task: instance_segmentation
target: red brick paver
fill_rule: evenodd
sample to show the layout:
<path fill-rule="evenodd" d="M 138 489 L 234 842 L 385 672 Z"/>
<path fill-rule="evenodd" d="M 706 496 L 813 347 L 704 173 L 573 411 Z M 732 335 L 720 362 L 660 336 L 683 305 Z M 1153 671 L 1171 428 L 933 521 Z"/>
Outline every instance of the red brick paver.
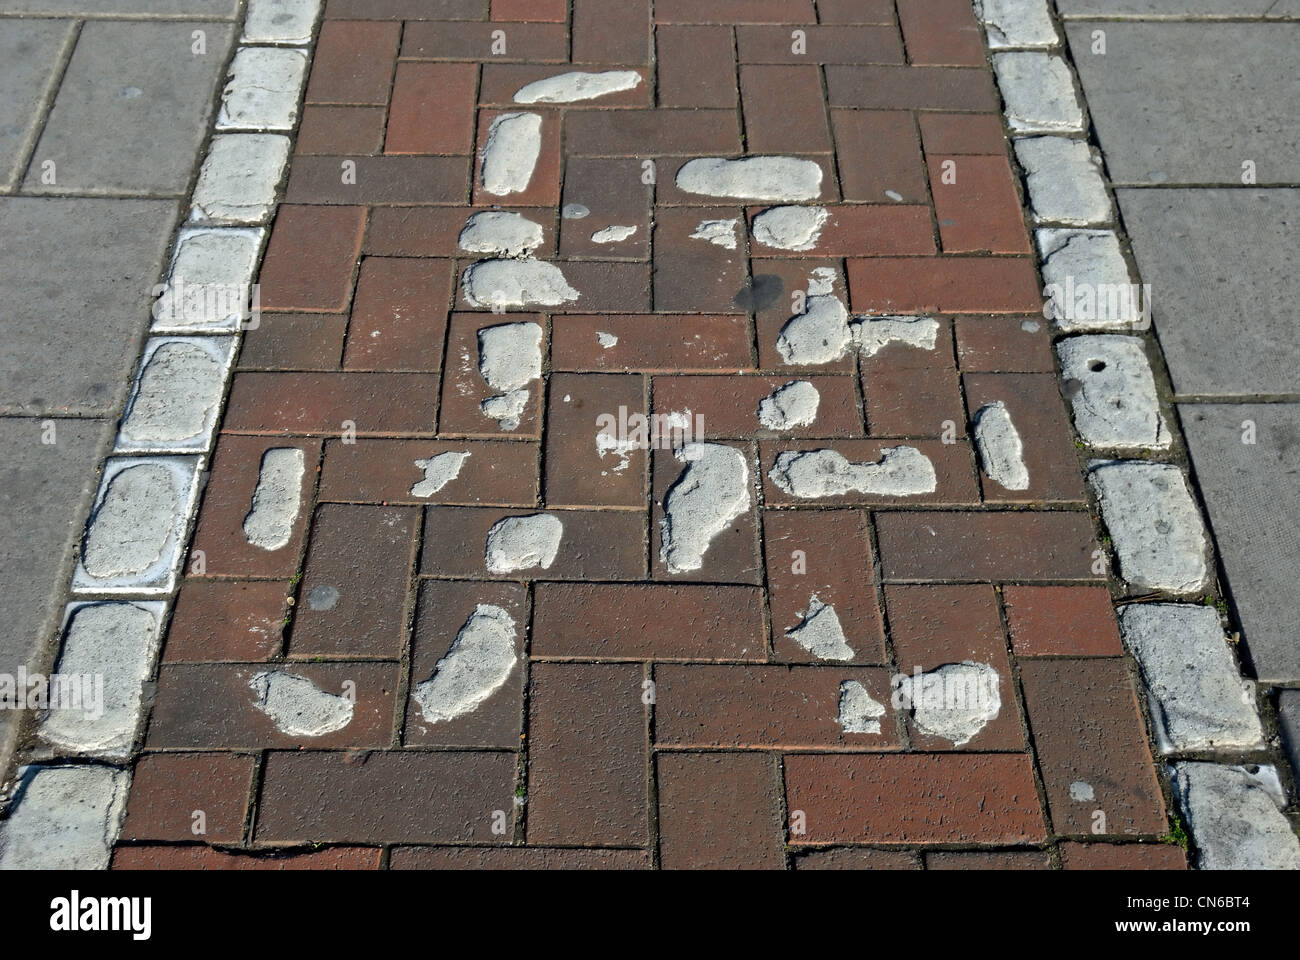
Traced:
<path fill-rule="evenodd" d="M 1159 840 L 1169 827 L 1147 732 L 1112 610 L 1102 550 L 1061 396 L 1017 176 L 980 30 L 966 0 L 330 0 L 317 44 L 286 189 L 260 274 L 262 315 L 245 337 L 214 452 L 113 865 L 120 869 L 517 869 L 760 868 L 821 869 L 1182 869 L 1184 852 Z M 820 168 L 824 223 L 804 244 L 771 245 L 754 223 L 776 202 L 687 192 L 677 172 L 694 158 L 775 154 L 802 158 Z M 558 268 L 574 295 L 491 309 L 465 276 L 495 254 L 461 246 L 468 221 L 504 216 L 535 224 L 529 257 Z M 855 318 L 920 315 L 935 320 L 934 347 L 893 342 L 807 362 L 777 349 L 783 328 L 814 296 L 833 297 Z M 903 445 L 931 462 L 935 487 L 904 494 L 865 482 L 809 496 L 780 479 L 779 465 L 807 453 L 871 465 Z M 959 733 L 898 693 L 903 682 L 973 663 L 992 672 L 997 705 Z M 517 191 L 493 194 L 483 174 L 495 121 L 520 112 L 540 117 L 538 159 Z M 973 425 L 982 407 L 1002 402 L 1021 433 L 1030 486 L 1008 491 L 983 473 Z M 629 89 L 573 102 L 516 103 L 521 87 L 572 71 L 635 71 Z M 796 380 L 819 396 L 812 420 L 773 426 L 769 398 Z M 516 379 L 494 368 L 489 343 L 511 331 L 540 346 Z M 301 450 L 304 474 L 285 491 L 259 482 L 270 450 Z M 715 443 L 743 473 L 729 478 L 696 468 L 683 442 Z M 679 566 L 662 545 L 711 522 L 698 564 Z M 247 534 L 252 513 L 284 510 L 280 540 L 259 545 Z"/>

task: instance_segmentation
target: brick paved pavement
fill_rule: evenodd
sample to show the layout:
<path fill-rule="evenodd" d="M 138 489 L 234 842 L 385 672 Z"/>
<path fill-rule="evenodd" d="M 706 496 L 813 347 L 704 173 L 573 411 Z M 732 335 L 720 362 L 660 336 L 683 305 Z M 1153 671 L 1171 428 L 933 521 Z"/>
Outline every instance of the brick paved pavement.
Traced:
<path fill-rule="evenodd" d="M 114 860 L 115 867 L 1015 867 L 1183 867 L 1179 847 L 1154 843 L 1170 826 L 1129 659 L 1123 655 L 1079 455 L 1057 385 L 1034 260 L 979 26 L 960 0 L 650 0 L 542 2 L 330 2 L 318 41 L 287 187 L 261 274 L 263 321 L 246 335 L 158 676 L 156 696 Z M 816 165 L 826 220 L 807 242 L 764 246 L 755 218 L 774 203 L 683 190 L 677 171 L 694 157 L 793 156 Z M 493 255 L 461 248 L 468 218 L 499 207 L 538 224 L 536 257 L 557 265 L 577 298 L 490 311 L 461 287 L 466 272 Z M 871 338 L 869 327 L 826 362 L 787 361 L 777 340 L 813 297 L 836 298 L 854 314 L 934 317 L 933 343 Z M 910 494 L 878 479 L 809 494 L 778 471 L 794 454 L 829 450 L 860 466 L 896 447 L 916 450 L 934 478 Z M 521 112 L 541 118 L 537 159 L 516 193 L 489 194 L 481 173 L 496 119 Z M 997 482 L 981 464 L 973 423 L 1000 402 L 1018 431 L 1028 483 Z M 604 422 L 687 413 L 718 460 L 641 448 Z M 636 72 L 633 88 L 574 103 L 514 103 L 524 85 L 571 70 Z M 484 328 L 536 324 L 541 371 L 487 383 Z M 759 404 L 790 381 L 810 382 L 820 399 L 814 419 L 776 430 L 763 424 Z M 503 546 L 501 520 L 543 514 L 560 521 L 553 557 L 538 526 Z M 304 479 L 278 488 L 268 473 L 272 451 L 299 451 Z M 664 536 L 708 543 L 697 564 L 670 561 Z M 259 503 L 273 513 L 269 541 L 249 535 Z M 980 695 L 953 708 L 953 679 Z M 950 694 L 937 708 L 924 697 L 947 677 Z M 514 391 L 517 417 L 488 416 Z M 601 242 L 608 227 L 636 227 L 626 239 Z"/>

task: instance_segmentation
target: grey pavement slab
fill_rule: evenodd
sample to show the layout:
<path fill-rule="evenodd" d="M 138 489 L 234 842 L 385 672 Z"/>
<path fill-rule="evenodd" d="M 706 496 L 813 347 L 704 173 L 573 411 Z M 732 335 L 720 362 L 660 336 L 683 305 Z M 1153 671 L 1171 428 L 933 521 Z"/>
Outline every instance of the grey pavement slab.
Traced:
<path fill-rule="evenodd" d="M 1284 744 L 1294 774 L 1300 778 L 1300 689 L 1279 691 L 1277 705 Z"/>
<path fill-rule="evenodd" d="M 33 154 L 24 185 L 29 192 L 71 192 L 181 195 L 186 189 L 214 106 L 213 95 L 232 41 L 233 27 L 231 23 L 195 22 L 148 23 L 91 21 L 84 25 L 45 128 Z M 206 52 L 199 55 L 192 52 L 192 31 L 204 30 Z M 42 164 L 55 163 L 56 183 L 42 184 Z"/>
<path fill-rule="evenodd" d="M 0 583 L 3 587 L 5 617 L 0 618 L 0 673 L 13 674 L 19 666 L 33 664 L 33 657 L 57 631 L 62 610 L 62 598 L 72 561 L 72 547 L 80 532 L 97 486 L 96 465 L 111 436 L 112 423 L 102 420 L 54 420 L 52 442 L 44 419 L 0 417 L 0 517 Z M 0 711 L 0 758 L 12 732 L 11 723 L 19 716 L 14 711 Z"/>
<path fill-rule="evenodd" d="M 1300 393 L 1300 346 L 1295 305 L 1300 301 L 1300 274 L 1296 272 L 1295 229 L 1300 220 L 1300 189 L 1125 189 L 1116 192 L 1143 282 L 1151 285 L 1154 324 L 1167 359 L 1176 392 L 1182 395 L 1243 396 Z"/>
<path fill-rule="evenodd" d="M 237 12 L 238 0 L 0 0 L 0 13 L 47 14 L 66 16 L 87 15 L 109 16 L 117 15 L 162 17 L 167 16 L 200 16 L 206 18 L 232 19 Z"/>
<path fill-rule="evenodd" d="M 1056 0 L 1058 10 L 1062 16 L 1094 16 L 1117 15 L 1174 17 L 1193 16 L 1257 16 L 1269 12 L 1276 14 L 1280 13 L 1278 0 Z"/>
<path fill-rule="evenodd" d="M 1300 610 L 1296 586 L 1300 581 L 1300 537 L 1292 520 L 1300 514 L 1300 404 L 1180 405 L 1183 428 L 1231 591 L 1241 620 L 1244 638 L 1261 683 L 1300 683 Z M 1255 444 L 1243 443 L 1243 422 L 1255 424 Z"/>
<path fill-rule="evenodd" d="M 0 192 L 10 188 L 23 172 L 21 168 L 29 143 L 38 127 L 39 111 L 59 64 L 59 53 L 72 34 L 73 24 L 69 21 L 0 19 L 0 121 Z"/>
<path fill-rule="evenodd" d="M 175 200 L 0 197 L 0 269 L 7 295 L 0 303 L 0 329 L 4 330 L 0 364 L 0 413 L 119 415 L 141 350 L 141 337 L 150 322 L 151 290 L 157 283 L 178 212 Z"/>
<path fill-rule="evenodd" d="M 1114 183 L 1242 183 L 1243 161 L 1255 162 L 1257 183 L 1300 183 L 1300 85 L 1296 82 L 1295 51 L 1300 48 L 1300 23 L 1224 23 L 1113 22 L 1104 25 L 1106 48 L 1104 56 L 1090 52 L 1096 23 L 1070 23 L 1065 30 L 1097 133 Z"/>

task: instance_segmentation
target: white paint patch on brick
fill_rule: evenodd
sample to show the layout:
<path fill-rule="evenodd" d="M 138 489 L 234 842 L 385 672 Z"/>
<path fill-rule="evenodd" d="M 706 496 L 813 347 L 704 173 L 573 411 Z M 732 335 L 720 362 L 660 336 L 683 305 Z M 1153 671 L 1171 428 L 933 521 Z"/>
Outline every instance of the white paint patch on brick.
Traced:
<path fill-rule="evenodd" d="M 1019 133 L 1045 133 L 1078 132 L 1083 130 L 1083 115 L 1075 93 L 1070 68 L 1060 56 L 1037 52 L 1011 52 L 994 55 L 993 62 L 998 84 L 1003 96 L 1007 122 L 1012 131 Z"/>
<path fill-rule="evenodd" d="M 844 733 L 865 734 L 881 734 L 880 718 L 887 712 L 885 706 L 872 698 L 860 681 L 841 681 L 840 688 L 839 710 L 837 721 Z"/>
<path fill-rule="evenodd" d="M 634 89 L 641 83 L 641 75 L 635 71 L 607 71 L 594 73 L 578 71 L 573 71 L 528 83 L 514 95 L 514 102 L 523 104 L 544 103 L 566 103 L 590 100 L 618 92 Z"/>
<path fill-rule="evenodd" d="M 490 387 L 505 392 L 521 388 L 541 376 L 541 350 L 542 328 L 537 323 L 520 322 L 482 328 L 478 332 L 479 361 L 478 366 L 480 375 Z"/>
<path fill-rule="evenodd" d="M 168 279 L 153 307 L 154 333 L 196 333 L 231 332 L 238 329 L 247 314 L 264 231 L 260 228 L 190 228 L 180 230 L 170 266 Z"/>
<path fill-rule="evenodd" d="M 1274 767 L 1267 765 L 1247 767 L 1198 762 L 1183 762 L 1171 766 L 1171 780 L 1182 811 L 1198 850 L 1197 868 L 1212 870 L 1300 870 L 1300 842 L 1281 810 L 1285 805 L 1285 795 Z"/>
<path fill-rule="evenodd" d="M 1208 542 L 1202 520 L 1181 470 L 1174 465 L 1139 461 L 1098 461 L 1090 465 L 1090 482 L 1098 496 L 1101 513 L 1112 538 L 1123 578 L 1137 591 L 1166 591 L 1177 595 L 1202 591 L 1208 582 L 1207 553 Z"/>
<path fill-rule="evenodd" d="M 504 518 L 492 526 L 487 537 L 485 551 L 485 564 L 490 573 L 503 574 L 534 568 L 549 569 L 556 556 L 563 534 L 563 523 L 553 514 L 538 513 Z"/>
<path fill-rule="evenodd" d="M 288 131 L 296 126 L 298 118 L 298 101 L 307 65 L 307 56 L 304 50 L 285 48 L 261 47 L 240 47 L 232 61 L 229 78 L 221 96 L 221 105 L 216 124 L 217 131 L 249 130 Z"/>
<path fill-rule="evenodd" d="M 592 233 L 591 240 L 599 244 L 611 244 L 625 241 L 637 233 L 637 226 L 612 225 L 598 230 Z"/>
<path fill-rule="evenodd" d="M 605 332 L 597 332 L 597 336 L 598 342 L 602 349 L 609 349 L 617 345 L 619 338 L 615 335 Z"/>
<path fill-rule="evenodd" d="M 807 296 L 804 312 L 788 320 L 780 333 L 775 347 L 785 363 L 793 365 L 820 365 L 840 359 L 849 351 L 853 340 L 846 307 L 838 297 L 831 295 Z"/>
<path fill-rule="evenodd" d="M 518 389 L 484 400 L 480 405 L 481 412 L 487 417 L 497 421 L 502 428 L 508 431 L 517 430 L 532 393 L 527 389 Z"/>
<path fill-rule="evenodd" d="M 516 625 L 507 611 L 494 605 L 479 604 L 460 630 L 447 653 L 438 661 L 429 679 L 417 684 L 412 696 L 421 708 L 424 722 L 432 724 L 447 721 L 474 711 L 503 686 L 516 666 Z"/>
<path fill-rule="evenodd" d="M 417 497 L 426 498 L 438 492 L 458 476 L 466 460 L 471 456 L 470 452 L 447 451 L 431 458 L 414 461 L 414 466 L 423 471 L 424 477 L 411 487 L 410 494 Z"/>
<path fill-rule="evenodd" d="M 131 775 L 125 771 L 98 764 L 92 765 L 27 767 L 20 771 L 21 782 L 16 794 L 16 803 L 7 820 L 0 822 L 0 870 L 107 870 L 125 810 Z"/>
<path fill-rule="evenodd" d="M 1069 792 L 1071 800 L 1078 802 L 1090 802 L 1095 801 L 1095 791 L 1091 784 L 1084 781 L 1080 781 L 1076 780 L 1071 782 L 1069 786 Z"/>
<path fill-rule="evenodd" d="M 737 239 L 736 232 L 738 224 L 737 218 L 728 220 L 704 220 L 699 223 L 695 232 L 691 234 L 690 239 L 700 239 L 721 247 L 733 250 L 737 249 Z"/>
<path fill-rule="evenodd" d="M 809 451 L 787 451 L 780 454 L 768 476 L 783 492 L 803 499 L 813 499 L 857 492 L 872 496 L 916 496 L 934 492 L 937 486 L 937 477 L 932 463 L 924 454 L 910 446 L 882 447 L 880 460 L 874 463 L 852 462 L 836 451 L 829 449 Z"/>
<path fill-rule="evenodd" d="M 761 401 L 757 411 L 758 420 L 763 427 L 773 430 L 788 430 L 812 424 L 816 418 L 821 395 L 810 381 L 790 381 Z"/>
<path fill-rule="evenodd" d="M 835 269 L 828 267 L 819 267 L 811 271 L 806 289 L 808 296 L 819 296 L 833 294 L 837 281 L 837 275 Z"/>
<path fill-rule="evenodd" d="M 122 458 L 109 460 L 105 467 L 98 496 L 82 540 L 81 557 L 73 576 L 73 592 L 96 592 L 158 594 L 170 592 L 175 580 L 181 544 L 197 485 L 197 457 L 170 457 L 166 458 Z"/>
<path fill-rule="evenodd" d="M 1036 231 L 1036 239 L 1042 259 L 1042 273 L 1045 284 L 1050 288 L 1051 309 L 1058 328 L 1068 331 L 1129 329 L 1141 321 L 1140 305 L 1132 295 L 1119 295 L 1134 290 L 1117 235 L 1111 231 L 1056 228 L 1044 228 Z"/>
<path fill-rule="evenodd" d="M 558 306 L 578 299 L 580 294 L 569 285 L 559 267 L 552 263 L 534 260 L 499 259 L 482 261 L 466 268 L 462 283 L 466 302 L 472 307 L 501 309 L 531 305 L 546 306 Z"/>
<path fill-rule="evenodd" d="M 517 213 L 498 211 L 482 211 L 470 217 L 458 238 L 460 250 L 515 258 L 529 255 L 544 242 L 543 229 L 541 225 Z"/>
<path fill-rule="evenodd" d="M 768 209 L 757 215 L 752 223 L 752 231 L 755 241 L 768 247 L 796 251 L 806 251 L 814 248 L 822 230 L 830 215 L 825 207 L 793 206 L 783 206 Z"/>
<path fill-rule="evenodd" d="M 269 718 L 278 730 L 287 735 L 297 737 L 319 737 L 341 730 L 351 722 L 355 706 L 348 697 L 332 694 L 322 690 L 310 680 L 299 675 L 280 671 L 257 672 L 251 679 L 248 686 L 254 693 L 254 706 Z"/>
<path fill-rule="evenodd" d="M 935 350 L 939 323 L 935 318 L 919 316 L 868 316 L 854 319 L 852 332 L 861 356 L 871 357 L 890 344 L 897 343 L 923 350 Z"/>
<path fill-rule="evenodd" d="M 1127 644 L 1139 663 L 1146 688 L 1160 751 L 1164 755 L 1185 751 L 1220 749 L 1251 749 L 1264 746 L 1262 730 L 1255 708 L 1254 684 L 1242 678 L 1228 648 L 1218 612 L 1213 607 L 1182 604 L 1131 604 L 1120 608 L 1119 621 Z"/>
<path fill-rule="evenodd" d="M 932 671 L 899 677 L 900 691 L 917 727 L 921 732 L 948 740 L 955 746 L 963 746 L 999 714 L 1001 705 L 998 673 L 990 664 L 968 661 L 954 664 L 947 664 Z"/>
<path fill-rule="evenodd" d="M 1059 41 L 1048 10 L 1048 0 L 973 0 L 975 16 L 985 25 L 988 45 L 993 50 L 1008 48 L 1050 48 L 1058 45 Z"/>
<path fill-rule="evenodd" d="M 755 156 L 736 159 L 715 157 L 691 159 L 678 170 L 675 180 L 677 187 L 686 192 L 705 196 L 738 198 L 774 202 L 793 202 L 817 199 L 821 195 L 822 170 L 818 164 L 810 160 L 784 156 Z"/>
<path fill-rule="evenodd" d="M 994 482 L 1008 490 L 1018 491 L 1027 489 L 1030 482 L 1029 473 L 1023 458 L 1023 442 L 1004 403 L 998 401 L 981 407 L 974 416 L 974 437 L 985 474 Z"/>
<path fill-rule="evenodd" d="M 249 0 L 243 35 L 243 43 L 277 43 L 297 45 L 305 45 L 311 43 L 313 27 L 321 5 L 321 0 Z"/>
<path fill-rule="evenodd" d="M 834 607 L 823 602 L 814 594 L 810 599 L 807 610 L 800 612 L 801 623 L 785 631 L 788 637 L 817 659 L 841 662 L 851 660 L 855 653 L 848 643 Z"/>
<path fill-rule="evenodd" d="M 250 510 L 243 522 L 243 533 L 250 544 L 266 551 L 280 550 L 289 543 L 300 508 L 305 468 L 304 452 L 297 447 L 269 448 L 262 457 L 258 481 L 251 500 Z"/>
<path fill-rule="evenodd" d="M 494 195 L 501 196 L 526 191 L 541 151 L 541 115 L 529 113 L 511 113 L 498 116 L 491 124 L 482 154 L 481 173 L 484 189 Z"/>
<path fill-rule="evenodd" d="M 40 740 L 65 754 L 123 759 L 129 755 L 142 716 L 144 683 L 150 675 L 159 644 L 159 630 L 166 605 L 157 601 L 140 603 L 112 602 L 69 605 L 61 650 L 54 672 L 75 684 L 72 702 L 51 703 L 51 709 L 44 712 L 38 732 Z M 95 678 L 89 685 L 79 681 L 83 678 Z"/>
<path fill-rule="evenodd" d="M 290 141 L 288 137 L 277 134 L 219 134 L 213 137 L 193 194 L 189 217 L 191 221 L 217 225 L 253 225 L 267 222 L 275 206 L 277 187 L 282 177 L 288 158 Z"/>
<path fill-rule="evenodd" d="M 561 211 L 562 218 L 566 220 L 578 220 L 583 219 L 590 215 L 590 209 L 581 203 L 569 203 L 564 205 Z"/>
<path fill-rule="evenodd" d="M 1106 224 L 1113 220 L 1111 204 L 1102 176 L 1100 158 L 1086 141 L 1054 136 L 1021 138 L 1015 141 L 1016 156 L 1027 175 L 1026 182 L 1035 220 L 1083 227 Z"/>
<path fill-rule="evenodd" d="M 226 377 L 232 363 L 236 343 L 234 337 L 192 338 L 154 338 L 147 343 L 136 383 L 119 431 L 115 447 L 116 452 L 200 452 L 206 450 L 215 424 Z"/>
<path fill-rule="evenodd" d="M 1070 398 L 1076 427 L 1084 442 L 1095 448 L 1129 450 L 1170 448 L 1171 436 L 1160 409 L 1153 376 L 1140 340 L 1131 336 L 1095 335 L 1072 337 L 1058 342 L 1056 349 L 1062 365 L 1062 376 L 1080 385 Z"/>
<path fill-rule="evenodd" d="M 660 556 L 671 574 L 702 569 L 705 552 L 714 539 L 751 506 L 749 473 L 744 454 L 738 449 L 721 444 L 696 442 L 686 444 L 674 454 L 686 466 L 663 499 L 664 514 L 660 523 L 661 542 Z"/>

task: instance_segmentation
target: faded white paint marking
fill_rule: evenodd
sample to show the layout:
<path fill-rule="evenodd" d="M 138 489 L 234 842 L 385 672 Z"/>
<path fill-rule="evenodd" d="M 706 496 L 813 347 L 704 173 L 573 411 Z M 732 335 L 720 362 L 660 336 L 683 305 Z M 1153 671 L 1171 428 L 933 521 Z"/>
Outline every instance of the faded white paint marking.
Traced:
<path fill-rule="evenodd" d="M 737 218 L 729 220 L 706 220 L 699 223 L 695 232 L 690 235 L 690 239 L 701 239 L 718 246 L 733 250 L 737 249 L 737 241 L 736 232 L 738 224 Z"/>
<path fill-rule="evenodd" d="M 459 247 L 466 251 L 504 256 L 513 258 L 528 255 L 543 244 L 543 226 L 517 213 L 498 211 L 482 211 L 470 217 L 458 238 Z"/>
<path fill-rule="evenodd" d="M 525 387 L 508 393 L 488 398 L 480 403 L 480 410 L 485 416 L 498 422 L 503 429 L 510 431 L 517 430 L 532 393 Z"/>
<path fill-rule="evenodd" d="M 840 688 L 839 710 L 837 721 L 845 733 L 868 734 L 881 734 L 880 718 L 887 712 L 885 706 L 872 698 L 860 681 L 841 681 Z"/>
<path fill-rule="evenodd" d="M 943 738 L 960 747 L 968 742 L 999 714 L 1001 705 L 998 673 L 991 665 L 969 661 L 945 665 L 933 671 L 899 677 L 901 697 L 910 710 L 917 727 L 921 732 Z"/>
<path fill-rule="evenodd" d="M 637 226 L 612 225 L 596 231 L 591 234 L 591 241 L 600 244 L 610 244 L 625 241 L 637 233 Z"/>
<path fill-rule="evenodd" d="M 843 495 L 854 491 L 869 495 L 898 496 L 915 496 L 934 492 L 937 486 L 937 478 L 932 462 L 923 454 L 911 446 L 897 446 L 881 450 L 881 459 L 874 463 L 852 462 L 836 451 L 828 449 L 809 451 L 787 451 L 780 454 L 768 476 L 783 491 L 793 496 L 806 499 Z"/>
<path fill-rule="evenodd" d="M 814 365 L 827 363 L 843 358 L 852 344 L 852 331 L 848 322 L 848 313 L 842 301 L 833 295 L 819 295 L 806 298 L 805 312 L 789 319 L 780 332 L 776 346 L 785 363 L 797 365 Z"/>
<path fill-rule="evenodd" d="M 899 343 L 919 349 L 935 350 L 939 323 L 935 318 L 916 316 L 856 317 L 854 324 L 854 338 L 862 355 L 866 357 L 874 356 L 879 350 L 892 343 Z"/>
<path fill-rule="evenodd" d="M 820 394 L 812 383 L 802 380 L 789 382 L 761 401 L 757 413 L 759 421 L 764 427 L 774 430 L 787 430 L 812 424 L 816 419 L 820 398 Z"/>
<path fill-rule="evenodd" d="M 1072 800 L 1078 802 L 1089 802 L 1095 800 L 1095 792 L 1093 787 L 1088 782 L 1077 780 L 1071 782 L 1069 786 L 1069 793 Z"/>
<path fill-rule="evenodd" d="M 501 574 L 539 567 L 547 570 L 554 560 L 562 538 L 563 525 L 555 515 L 539 513 L 530 515 L 504 518 L 492 526 L 487 537 L 485 551 L 485 564 L 490 573 Z"/>
<path fill-rule="evenodd" d="M 430 678 L 414 687 L 413 697 L 421 708 L 426 723 L 443 722 L 474 711 L 503 686 L 516 665 L 516 624 L 507 611 L 495 605 L 479 604 L 461 628 L 448 651 L 437 663 Z"/>
<path fill-rule="evenodd" d="M 277 671 L 256 673 L 248 685 L 257 694 L 253 706 L 269 717 L 278 730 L 290 736 L 305 737 L 318 737 L 341 730 L 351 722 L 354 709 L 352 701 L 346 697 L 325 692 L 308 679 L 299 675 Z"/>
<path fill-rule="evenodd" d="M 687 465 L 664 498 L 664 515 L 660 522 L 661 540 L 660 556 L 669 571 L 675 573 L 697 570 L 703 566 L 703 557 L 713 539 L 732 524 L 751 504 L 748 468 L 741 450 L 720 444 L 695 442 L 684 445 L 676 454 L 677 459 Z"/>
<path fill-rule="evenodd" d="M 1017 491 L 1028 489 L 1030 481 L 1029 474 L 1023 458 L 1023 444 L 1020 436 L 1005 405 L 1001 400 L 981 407 L 974 416 L 974 436 L 984 470 L 988 477 L 1005 489 Z"/>
<path fill-rule="evenodd" d="M 467 303 L 473 307 L 501 309 L 529 305 L 558 306 L 578 299 L 579 293 L 568 284 L 563 274 L 555 264 L 536 260 L 494 259 L 473 264 L 466 269 L 462 282 L 463 292 Z"/>
<path fill-rule="evenodd" d="M 787 636 L 812 655 L 822 660 L 845 661 L 852 659 L 855 653 L 848 643 L 834 607 L 823 602 L 814 594 L 810 599 L 808 609 L 800 613 L 801 623 L 785 631 Z"/>
<path fill-rule="evenodd" d="M 782 156 L 755 156 L 736 159 L 713 157 L 690 160 L 679 169 L 675 179 L 676 185 L 684 191 L 700 195 L 786 202 L 813 200 L 820 196 L 823 174 L 820 166 L 811 160 Z"/>
<path fill-rule="evenodd" d="M 539 103 L 562 103 L 582 101 L 636 88 L 641 82 L 641 75 L 634 71 L 607 71 L 597 73 L 574 71 L 535 81 L 524 86 L 514 96 L 514 102 L 526 104 Z"/>
<path fill-rule="evenodd" d="M 424 498 L 439 491 L 458 476 L 466 459 L 472 455 L 468 452 L 447 451 L 431 458 L 414 461 L 415 467 L 423 471 L 425 477 L 410 489 L 411 495 Z"/>
<path fill-rule="evenodd" d="M 618 337 L 612 334 L 605 332 L 597 332 L 597 337 L 599 345 L 604 349 L 609 349 L 615 346 L 618 342 Z"/>
<path fill-rule="evenodd" d="M 295 447 L 268 449 L 262 457 L 258 481 L 252 497 L 250 510 L 243 523 L 243 531 L 249 544 L 271 552 L 288 545 L 299 510 L 305 466 L 304 451 Z"/>
<path fill-rule="evenodd" d="M 499 116 L 492 121 L 483 150 L 481 173 L 484 190 L 498 196 L 526 191 L 541 150 L 541 115 L 529 113 L 511 113 Z"/>
<path fill-rule="evenodd" d="M 814 248 L 821 232 L 830 215 L 825 207 L 784 206 L 768 209 L 755 217 L 752 226 L 754 239 L 765 246 L 792 251 L 806 251 Z"/>

